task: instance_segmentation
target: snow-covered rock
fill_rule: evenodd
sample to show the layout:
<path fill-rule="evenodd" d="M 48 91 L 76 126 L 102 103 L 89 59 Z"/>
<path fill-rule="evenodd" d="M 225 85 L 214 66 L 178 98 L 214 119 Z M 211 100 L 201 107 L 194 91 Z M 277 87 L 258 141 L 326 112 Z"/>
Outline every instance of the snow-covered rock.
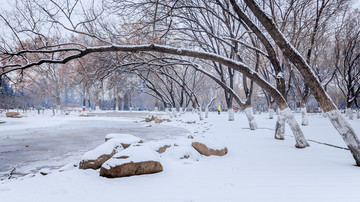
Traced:
<path fill-rule="evenodd" d="M 198 137 L 192 142 L 192 146 L 201 154 L 207 156 L 214 155 L 219 156 L 223 156 L 227 154 L 228 150 L 225 146 L 220 143 L 213 137 L 211 136 L 207 136 L 209 137 Z"/>
<path fill-rule="evenodd" d="M 6 115 L 6 117 L 12 117 L 20 115 L 19 114 L 19 112 L 7 112 Z"/>
<path fill-rule="evenodd" d="M 164 157 L 168 159 L 175 160 L 197 161 L 201 158 L 201 156 L 191 145 L 187 146 L 183 145 L 175 145 L 177 146 L 173 146 L 167 149 L 165 153 L 161 154 L 161 157 L 164 158 Z"/>
<path fill-rule="evenodd" d="M 168 149 L 166 148 L 170 148 L 172 146 L 170 145 L 165 145 L 156 150 L 157 152 L 161 154 L 162 153 L 163 153 Z"/>
<path fill-rule="evenodd" d="M 105 138 L 105 141 L 107 141 L 111 139 L 117 139 L 116 141 L 121 143 L 121 144 L 125 149 L 128 148 L 131 144 L 138 143 L 142 143 L 142 140 L 139 138 L 135 136 L 130 134 L 120 133 L 109 133 L 111 134 L 107 134 Z"/>
<path fill-rule="evenodd" d="M 115 138 L 114 139 L 110 139 L 103 144 L 99 146 L 93 150 L 86 152 L 82 157 L 82 159 L 79 164 L 79 168 L 82 169 L 89 169 L 89 168 L 93 169 L 97 169 L 101 167 L 104 162 L 105 162 L 118 152 L 124 149 L 123 145 L 122 147 L 122 142 Z"/>
<path fill-rule="evenodd" d="M 120 152 L 115 155 L 110 159 L 103 164 L 100 170 L 100 176 L 111 178 L 123 177 L 136 175 L 149 174 L 155 173 L 163 171 L 163 168 L 158 158 L 150 147 L 142 145 L 138 146 L 134 145 Z"/>

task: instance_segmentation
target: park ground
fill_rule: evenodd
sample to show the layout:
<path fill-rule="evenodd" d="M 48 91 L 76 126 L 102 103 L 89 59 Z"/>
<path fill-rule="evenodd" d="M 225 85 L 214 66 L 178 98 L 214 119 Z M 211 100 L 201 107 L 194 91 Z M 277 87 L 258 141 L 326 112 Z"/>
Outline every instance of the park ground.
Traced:
<path fill-rule="evenodd" d="M 207 201 L 357 201 L 360 187 L 360 168 L 356 166 L 350 152 L 342 147 L 346 147 L 341 138 L 325 116 L 318 114 L 309 114 L 309 126 L 300 126 L 311 146 L 304 149 L 297 149 L 290 130 L 286 128 L 285 140 L 274 140 L 274 128 L 276 119 L 268 119 L 268 113 L 255 114 L 259 129 L 250 131 L 245 115 L 241 113 L 235 114 L 235 121 L 227 122 L 227 114 L 210 113 L 207 119 L 200 121 L 195 113 L 188 112 L 161 124 L 143 122 L 145 113 L 132 112 L 136 115 L 122 117 L 111 116 L 80 117 L 76 114 L 52 116 L 49 114 L 39 115 L 32 113 L 21 119 L 0 118 L 7 122 L 0 125 L 1 152 L 0 160 L 2 164 L 2 179 L 0 183 L 0 197 L 2 202 L 31 201 L 43 202 L 94 201 Z M 180 142 L 190 135 L 211 137 L 227 147 L 229 151 L 227 155 L 221 157 L 213 156 L 207 157 L 195 154 L 187 159 L 175 158 L 176 154 L 167 155 L 167 150 L 163 156 L 158 155 L 165 171 L 156 174 L 110 179 L 99 176 L 99 170 L 79 170 L 77 166 L 83 153 L 101 144 L 106 134 L 112 132 L 126 132 L 144 139 L 144 143 L 160 144 L 164 142 Z M 360 135 L 360 119 L 348 120 L 356 132 Z M 8 180 L 11 167 L 19 167 Z M 51 173 L 44 176 L 39 172 L 44 169 Z M 300 123 L 301 114 L 295 114 Z M 55 149 L 56 145 L 61 145 L 63 149 Z M 164 114 L 156 114 L 165 118 L 169 117 Z"/>

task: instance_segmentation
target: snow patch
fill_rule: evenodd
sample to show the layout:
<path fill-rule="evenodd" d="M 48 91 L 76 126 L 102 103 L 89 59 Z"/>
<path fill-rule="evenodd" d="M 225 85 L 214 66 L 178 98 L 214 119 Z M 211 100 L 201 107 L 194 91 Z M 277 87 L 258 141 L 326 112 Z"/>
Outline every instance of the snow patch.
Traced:
<path fill-rule="evenodd" d="M 147 146 L 143 145 L 138 146 L 134 145 L 133 145 L 128 148 L 116 154 L 110 159 L 103 164 L 102 167 L 106 169 L 110 169 L 110 167 L 113 167 L 127 163 L 133 162 L 138 163 L 136 162 L 152 161 L 156 161 L 160 162 L 159 158 L 158 158 L 153 149 Z"/>

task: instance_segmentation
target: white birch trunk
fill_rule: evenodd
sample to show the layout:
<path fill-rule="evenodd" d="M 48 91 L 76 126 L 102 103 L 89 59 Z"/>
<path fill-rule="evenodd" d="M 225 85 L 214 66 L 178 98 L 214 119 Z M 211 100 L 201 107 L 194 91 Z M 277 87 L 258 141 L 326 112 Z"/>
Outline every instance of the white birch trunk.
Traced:
<path fill-rule="evenodd" d="M 257 128 L 257 124 L 255 118 L 253 114 L 253 111 L 251 107 L 247 108 L 244 110 L 247 118 L 249 122 L 250 129 L 252 130 L 256 130 Z"/>
<path fill-rule="evenodd" d="M 275 128 L 275 139 L 282 140 L 284 140 L 285 132 L 285 116 L 283 111 L 281 111 L 278 113 L 278 117 Z"/>
<path fill-rule="evenodd" d="M 269 119 L 273 119 L 274 115 L 274 109 L 273 108 L 269 108 Z"/>
<path fill-rule="evenodd" d="M 296 120 L 293 114 L 289 108 L 287 108 L 283 110 L 286 120 L 290 127 L 295 138 L 296 143 L 295 147 L 298 148 L 304 148 L 309 146 L 309 145 L 300 128 L 300 127 L 296 121 Z"/>
<path fill-rule="evenodd" d="M 129 111 L 132 112 L 132 107 L 129 107 Z"/>
<path fill-rule="evenodd" d="M 96 111 L 100 111 L 100 107 L 97 105 L 95 108 Z"/>
<path fill-rule="evenodd" d="M 175 107 L 174 107 L 172 108 L 171 108 L 173 116 L 176 117 L 177 117 L 177 111 Z"/>
<path fill-rule="evenodd" d="M 158 112 L 158 107 L 155 107 L 154 110 L 156 112 Z"/>
<path fill-rule="evenodd" d="M 301 108 L 302 118 L 302 124 L 303 126 L 307 126 L 308 124 L 308 117 L 306 112 L 306 108 Z"/>
<path fill-rule="evenodd" d="M 205 118 L 208 118 L 209 111 L 209 107 L 207 106 L 205 109 Z"/>
<path fill-rule="evenodd" d="M 183 113 L 183 108 L 181 107 L 179 107 L 179 114 L 183 114 L 184 112 Z"/>
<path fill-rule="evenodd" d="M 204 115 L 202 111 L 201 107 L 199 107 L 198 112 L 200 121 L 204 120 Z"/>
<path fill-rule="evenodd" d="M 346 113 L 347 115 L 350 120 L 353 120 L 354 116 L 354 115 L 351 108 L 347 108 L 346 111 Z"/>
<path fill-rule="evenodd" d="M 115 100 L 116 104 L 115 102 L 115 111 L 119 111 L 120 110 L 119 107 L 119 102 L 118 95 Z"/>
<path fill-rule="evenodd" d="M 234 115 L 234 111 L 232 108 L 228 110 L 228 116 L 229 114 L 228 121 L 234 121 L 235 120 Z"/>

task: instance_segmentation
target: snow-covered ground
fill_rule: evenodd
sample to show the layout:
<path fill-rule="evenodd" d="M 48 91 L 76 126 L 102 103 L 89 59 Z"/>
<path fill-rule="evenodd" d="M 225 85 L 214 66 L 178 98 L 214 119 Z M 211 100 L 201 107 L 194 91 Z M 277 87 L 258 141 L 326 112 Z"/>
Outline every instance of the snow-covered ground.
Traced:
<path fill-rule="evenodd" d="M 139 122 L 146 129 L 162 126 L 158 131 L 165 130 L 167 126 L 185 128 L 189 133 L 182 133 L 175 139 L 168 135 L 145 139 L 145 144 L 154 145 L 159 145 L 163 142 L 183 142 L 188 135 L 197 136 L 213 136 L 229 149 L 228 155 L 220 157 L 211 156 L 207 157 L 189 153 L 194 156 L 187 159 L 176 158 L 176 153 L 184 152 L 169 149 L 159 157 L 164 168 L 163 172 L 154 174 L 112 179 L 104 178 L 99 176 L 99 170 L 81 170 L 72 165 L 78 165 L 81 155 L 75 156 L 62 168 L 51 170 L 50 174 L 44 176 L 39 173 L 13 179 L 0 181 L 0 198 L 2 202 L 19 201 L 89 201 L 197 201 L 336 201 L 357 201 L 359 197 L 358 192 L 360 188 L 360 168 L 356 167 L 353 159 L 349 151 L 313 142 L 309 142 L 311 146 L 304 149 L 296 149 L 294 140 L 288 127 L 286 129 L 286 139 L 282 141 L 273 139 L 276 118 L 271 120 L 267 118 L 267 114 L 255 114 L 259 129 L 254 131 L 250 130 L 245 115 L 240 113 L 235 115 L 235 121 L 231 122 L 227 121 L 227 114 L 210 113 L 209 118 L 199 122 L 196 115 L 189 112 L 168 122 L 164 122 L 158 125 L 151 123 L 152 127 L 145 127 L 146 123 Z M 307 139 L 339 146 L 345 147 L 343 141 L 327 119 L 319 115 L 309 115 L 309 126 L 301 126 Z M 56 123 L 52 123 L 48 117 L 42 121 L 50 121 L 43 125 L 55 124 L 51 128 L 56 127 L 61 123 L 70 121 L 79 124 L 83 121 L 113 121 L 118 120 L 133 122 L 135 118 L 77 117 L 53 117 Z M 360 119 L 348 121 L 360 135 Z M 3 133 L 3 127 L 15 127 L 16 123 L 5 123 L 9 126 L 0 125 L 0 139 L 7 137 Z M 41 126 L 41 120 L 33 118 L 24 124 Z M 125 132 L 140 137 L 142 133 L 133 133 L 129 130 Z M 196 121 L 195 124 L 184 123 L 187 121 Z M 295 114 L 296 118 L 300 120 L 300 114 Z M 7 153 L 1 153 L 1 158 Z M 108 131 L 104 131 L 103 138 Z"/>

